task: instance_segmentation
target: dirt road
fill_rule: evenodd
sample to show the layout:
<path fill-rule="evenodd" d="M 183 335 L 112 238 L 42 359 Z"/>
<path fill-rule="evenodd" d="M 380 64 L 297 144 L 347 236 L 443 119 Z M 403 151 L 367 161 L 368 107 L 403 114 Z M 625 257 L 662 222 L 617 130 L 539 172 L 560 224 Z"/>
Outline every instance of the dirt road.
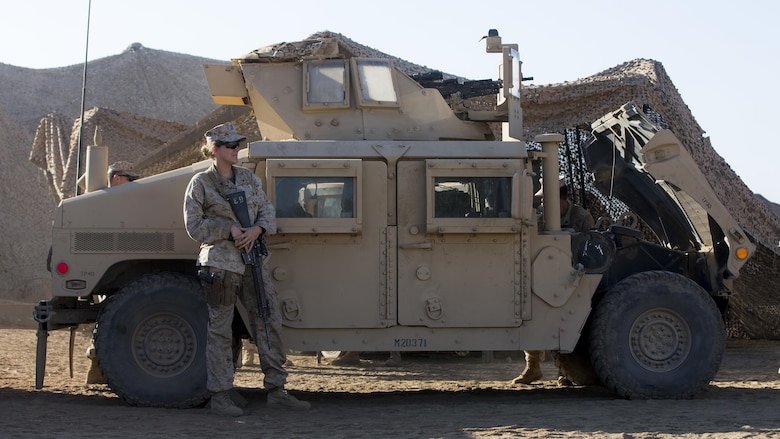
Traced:
<path fill-rule="evenodd" d="M 617 438 L 727 438 L 780 437 L 780 341 L 729 340 L 722 368 L 708 391 L 691 400 L 669 401 L 632 401 L 619 399 L 601 387 L 555 388 L 555 368 L 550 361 L 544 362 L 545 380 L 537 385 L 510 386 L 509 382 L 523 368 L 521 353 L 495 353 L 493 361 L 486 364 L 477 353 L 462 358 L 452 354 L 406 355 L 401 368 L 380 367 L 384 356 L 371 356 L 355 367 L 339 367 L 318 363 L 312 355 L 291 355 L 289 391 L 313 404 L 311 412 L 287 412 L 266 408 L 260 368 L 244 366 L 237 374 L 236 385 L 249 402 L 248 414 L 238 418 L 223 418 L 209 415 L 206 409 L 161 409 L 130 407 L 104 385 L 83 386 L 88 363 L 84 353 L 89 341 L 87 333 L 77 332 L 73 379 L 68 375 L 68 331 L 51 332 L 44 389 L 34 390 L 35 331 L 30 329 L 1 329 L 0 336 L 0 436 L 17 438 L 220 437 L 435 438 L 594 437 Z"/>

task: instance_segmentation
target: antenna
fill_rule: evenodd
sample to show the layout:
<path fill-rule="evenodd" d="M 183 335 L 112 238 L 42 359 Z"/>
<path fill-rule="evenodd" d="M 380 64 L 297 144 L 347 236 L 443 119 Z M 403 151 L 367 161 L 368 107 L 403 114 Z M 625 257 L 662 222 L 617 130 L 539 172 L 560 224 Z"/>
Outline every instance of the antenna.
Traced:
<path fill-rule="evenodd" d="M 78 181 L 80 176 L 81 162 L 82 141 L 85 107 L 86 84 L 87 76 L 88 53 L 89 39 L 89 30 L 91 10 L 91 0 L 88 0 L 88 7 L 85 50 L 85 58 L 83 72 L 82 85 L 81 102 L 80 121 L 78 138 L 77 149 L 76 174 L 76 195 L 80 193 Z"/>

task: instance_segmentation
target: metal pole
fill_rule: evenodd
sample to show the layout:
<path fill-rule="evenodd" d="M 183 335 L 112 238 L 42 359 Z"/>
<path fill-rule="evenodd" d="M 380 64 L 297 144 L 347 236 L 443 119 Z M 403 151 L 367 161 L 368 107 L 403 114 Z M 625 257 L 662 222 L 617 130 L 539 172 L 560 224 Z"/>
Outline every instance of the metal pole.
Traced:
<path fill-rule="evenodd" d="M 534 141 L 541 144 L 542 150 L 546 155 L 543 160 L 542 164 L 543 186 L 543 212 L 546 231 L 556 231 L 561 229 L 560 212 L 559 175 L 558 150 L 558 145 L 564 141 L 564 136 L 556 133 L 550 134 L 540 134 L 535 137 Z"/>

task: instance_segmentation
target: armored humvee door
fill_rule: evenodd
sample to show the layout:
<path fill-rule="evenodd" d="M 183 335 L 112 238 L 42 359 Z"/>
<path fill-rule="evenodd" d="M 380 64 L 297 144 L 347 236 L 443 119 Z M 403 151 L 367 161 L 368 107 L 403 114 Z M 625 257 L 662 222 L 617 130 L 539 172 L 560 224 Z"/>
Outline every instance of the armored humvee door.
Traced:
<path fill-rule="evenodd" d="M 512 327 L 521 325 L 519 268 L 521 231 L 520 220 L 513 218 L 512 202 L 519 203 L 521 199 L 513 182 L 523 170 L 521 160 L 503 159 L 429 159 L 398 162 L 398 316 L 400 325 L 438 327 Z"/>
<path fill-rule="evenodd" d="M 395 325 L 395 290 L 388 283 L 388 261 L 393 253 L 389 251 L 387 185 L 387 165 L 378 161 L 369 162 L 358 159 L 270 159 L 258 163 L 257 174 L 265 174 L 267 191 L 277 210 L 277 234 L 269 238 L 269 269 L 278 291 L 285 325 L 296 328 L 380 328 Z"/>

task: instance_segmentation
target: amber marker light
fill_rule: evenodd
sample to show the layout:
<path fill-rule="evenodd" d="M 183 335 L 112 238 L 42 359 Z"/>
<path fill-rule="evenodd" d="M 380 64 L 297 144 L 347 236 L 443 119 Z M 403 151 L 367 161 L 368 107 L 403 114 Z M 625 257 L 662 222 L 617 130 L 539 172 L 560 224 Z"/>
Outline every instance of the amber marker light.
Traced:
<path fill-rule="evenodd" d="M 742 247 L 738 247 L 736 250 L 735 254 L 736 256 L 739 260 L 743 260 L 747 259 L 748 255 L 748 251 L 746 248 Z"/>

